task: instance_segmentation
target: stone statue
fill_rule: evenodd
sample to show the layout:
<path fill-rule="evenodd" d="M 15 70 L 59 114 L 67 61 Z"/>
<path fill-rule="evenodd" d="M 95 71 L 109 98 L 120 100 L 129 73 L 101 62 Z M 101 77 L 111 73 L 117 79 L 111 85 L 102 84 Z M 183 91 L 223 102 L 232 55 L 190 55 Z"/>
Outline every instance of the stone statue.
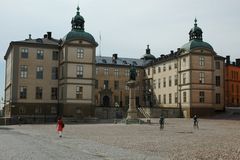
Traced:
<path fill-rule="evenodd" d="M 134 65 L 129 65 L 131 66 L 130 69 L 130 80 L 136 80 L 136 78 L 137 74 L 136 69 Z"/>

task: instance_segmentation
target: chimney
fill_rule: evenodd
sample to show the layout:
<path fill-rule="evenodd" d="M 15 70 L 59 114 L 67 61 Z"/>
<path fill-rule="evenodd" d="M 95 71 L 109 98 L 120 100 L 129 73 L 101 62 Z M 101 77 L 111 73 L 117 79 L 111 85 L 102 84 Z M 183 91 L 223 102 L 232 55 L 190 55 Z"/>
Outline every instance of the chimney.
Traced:
<path fill-rule="evenodd" d="M 44 38 L 47 38 L 47 34 L 44 34 Z"/>
<path fill-rule="evenodd" d="M 47 32 L 47 37 L 48 39 L 52 39 L 52 32 Z"/>
<path fill-rule="evenodd" d="M 29 40 L 33 39 L 31 38 L 31 34 L 29 34 Z"/>
<path fill-rule="evenodd" d="M 112 59 L 117 60 L 118 56 L 119 55 L 115 53 L 113 54 L 112 55 Z"/>
<path fill-rule="evenodd" d="M 177 48 L 178 53 L 180 50 L 180 48 Z"/>
<path fill-rule="evenodd" d="M 230 63 L 230 56 L 228 56 L 230 55 L 226 56 L 226 64 L 229 65 Z"/>
<path fill-rule="evenodd" d="M 166 55 L 163 54 L 161 54 L 161 58 L 162 58 Z"/>
<path fill-rule="evenodd" d="M 237 59 L 236 60 L 236 66 L 240 67 L 240 58 L 239 58 Z"/>
<path fill-rule="evenodd" d="M 233 64 L 231 65 L 236 66 L 236 63 L 234 62 L 231 63 Z"/>
<path fill-rule="evenodd" d="M 173 54 L 174 52 L 175 51 L 171 50 L 170 53 Z"/>

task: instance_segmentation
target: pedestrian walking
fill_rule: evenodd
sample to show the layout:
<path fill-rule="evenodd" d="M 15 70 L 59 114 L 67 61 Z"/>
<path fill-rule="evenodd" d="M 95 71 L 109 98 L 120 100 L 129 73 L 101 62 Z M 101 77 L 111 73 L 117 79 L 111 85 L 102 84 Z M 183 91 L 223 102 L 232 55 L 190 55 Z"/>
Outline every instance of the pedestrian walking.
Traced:
<path fill-rule="evenodd" d="M 62 137 L 63 127 L 64 129 L 64 124 L 62 118 L 63 117 L 59 117 L 57 123 L 57 131 L 60 138 Z"/>
<path fill-rule="evenodd" d="M 197 115 L 194 115 L 193 120 L 194 123 L 193 124 L 194 129 L 199 129 L 198 123 L 198 119 Z"/>
<path fill-rule="evenodd" d="M 21 116 L 19 116 L 17 117 L 18 121 L 18 125 L 21 126 L 22 119 Z"/>
<path fill-rule="evenodd" d="M 161 115 L 159 121 L 160 126 L 160 130 L 164 129 L 164 116 Z"/>

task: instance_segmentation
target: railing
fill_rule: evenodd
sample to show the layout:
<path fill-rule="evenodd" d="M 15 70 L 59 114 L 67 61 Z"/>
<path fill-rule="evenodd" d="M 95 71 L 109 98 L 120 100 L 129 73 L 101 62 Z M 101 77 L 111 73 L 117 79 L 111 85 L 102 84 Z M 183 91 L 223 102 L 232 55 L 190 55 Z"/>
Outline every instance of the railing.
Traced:
<path fill-rule="evenodd" d="M 139 112 L 146 118 L 148 123 L 152 122 L 151 121 L 150 116 L 147 112 L 146 113 L 142 107 L 138 107 Z"/>

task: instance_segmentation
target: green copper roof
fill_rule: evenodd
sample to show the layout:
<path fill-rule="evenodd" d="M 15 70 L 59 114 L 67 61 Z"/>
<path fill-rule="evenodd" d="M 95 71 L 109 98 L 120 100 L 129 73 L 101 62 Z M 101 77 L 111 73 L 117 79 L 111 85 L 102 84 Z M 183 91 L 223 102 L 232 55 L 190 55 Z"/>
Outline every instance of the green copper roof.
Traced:
<path fill-rule="evenodd" d="M 183 49 L 187 51 L 189 51 L 195 48 L 207 48 L 211 50 L 213 50 L 213 47 L 208 43 L 201 40 L 194 39 L 192 40 L 191 40 L 187 43 L 182 46 L 181 49 Z"/>
<path fill-rule="evenodd" d="M 209 44 L 208 43 L 203 41 L 202 34 L 203 33 L 201 29 L 197 25 L 197 20 L 195 17 L 195 20 L 194 27 L 190 30 L 189 35 L 189 42 L 185 44 L 180 48 L 187 51 L 189 51 L 195 48 L 206 48 L 212 50 L 213 50 L 213 47 Z"/>
<path fill-rule="evenodd" d="M 90 33 L 83 31 L 75 30 L 73 30 L 69 32 L 63 39 L 63 41 L 64 43 L 69 41 L 76 40 L 84 40 L 93 44 L 97 45 L 97 44 L 94 38 Z"/>
<path fill-rule="evenodd" d="M 147 45 L 146 54 L 143 55 L 141 59 L 148 60 L 152 60 L 156 59 L 154 55 L 152 55 L 150 50 L 149 45 Z"/>
<path fill-rule="evenodd" d="M 65 43 L 69 41 L 76 40 L 84 40 L 91 43 L 92 44 L 96 46 L 98 45 L 93 36 L 89 33 L 84 31 L 84 25 L 85 21 L 83 17 L 80 14 L 79 9 L 80 9 L 78 5 L 77 10 L 77 12 L 75 16 L 76 17 L 73 17 L 71 22 L 72 26 L 72 30 L 63 38 L 63 43 Z"/>

